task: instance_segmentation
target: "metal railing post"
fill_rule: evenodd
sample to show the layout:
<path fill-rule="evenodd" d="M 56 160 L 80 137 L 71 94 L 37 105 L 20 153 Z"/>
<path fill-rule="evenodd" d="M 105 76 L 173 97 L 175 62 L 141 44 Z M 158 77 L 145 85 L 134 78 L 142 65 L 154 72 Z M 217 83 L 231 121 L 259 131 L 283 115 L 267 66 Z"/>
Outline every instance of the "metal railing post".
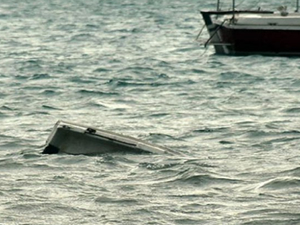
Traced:
<path fill-rule="evenodd" d="M 233 0 L 232 3 L 233 19 L 235 18 L 235 0 Z"/>

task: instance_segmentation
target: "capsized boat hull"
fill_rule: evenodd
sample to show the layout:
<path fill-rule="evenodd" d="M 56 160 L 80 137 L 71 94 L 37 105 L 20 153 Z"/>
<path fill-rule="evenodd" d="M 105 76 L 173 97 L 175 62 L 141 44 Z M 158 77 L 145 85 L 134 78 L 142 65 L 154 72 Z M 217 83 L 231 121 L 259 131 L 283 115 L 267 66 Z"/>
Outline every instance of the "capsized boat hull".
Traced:
<path fill-rule="evenodd" d="M 138 139 L 107 131 L 93 128 L 81 125 L 63 121 L 58 121 L 55 125 L 51 133 L 46 142 L 46 145 L 43 151 L 44 154 L 51 154 L 64 153 L 77 155 L 82 154 L 90 155 L 99 154 L 119 152 L 132 153 L 149 153 L 164 154 L 168 153 L 175 154 L 172 150 L 149 143 Z"/>

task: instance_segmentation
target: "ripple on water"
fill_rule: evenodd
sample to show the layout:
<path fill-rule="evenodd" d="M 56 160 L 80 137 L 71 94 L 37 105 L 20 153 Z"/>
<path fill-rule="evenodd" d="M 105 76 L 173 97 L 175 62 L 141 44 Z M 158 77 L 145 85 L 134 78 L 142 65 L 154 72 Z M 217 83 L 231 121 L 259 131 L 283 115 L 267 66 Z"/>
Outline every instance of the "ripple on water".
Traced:
<path fill-rule="evenodd" d="M 260 187 L 260 189 L 265 189 L 269 190 L 280 191 L 283 189 L 286 191 L 296 191 L 300 192 L 300 178 L 296 177 L 278 177 L 280 178 L 275 178 L 267 181 L 263 183 Z"/>
<path fill-rule="evenodd" d="M 232 57 L 216 55 L 213 48 L 206 49 L 193 41 L 204 22 L 197 16 L 197 9 L 214 9 L 214 4 L 192 0 L 188 1 L 148 0 L 104 1 L 89 0 L 63 1 L 29 1 L 3 0 L 0 11 L 1 28 L 0 120 L 0 165 L 1 171 L 0 194 L 0 223 L 13 224 L 182 224 L 298 224 L 300 161 L 298 151 L 300 143 L 299 94 L 299 59 L 286 57 L 266 57 L 258 56 Z M 102 128 L 147 139 L 154 143 L 173 148 L 187 155 L 154 155 L 112 154 L 91 156 L 41 155 L 41 148 L 58 118 L 85 124 L 95 124 Z M 264 7 L 277 10 L 276 1 L 268 1 Z M 254 7 L 256 0 L 243 1 L 248 8 Z M 203 37 L 208 38 L 208 33 L 203 31 Z"/>

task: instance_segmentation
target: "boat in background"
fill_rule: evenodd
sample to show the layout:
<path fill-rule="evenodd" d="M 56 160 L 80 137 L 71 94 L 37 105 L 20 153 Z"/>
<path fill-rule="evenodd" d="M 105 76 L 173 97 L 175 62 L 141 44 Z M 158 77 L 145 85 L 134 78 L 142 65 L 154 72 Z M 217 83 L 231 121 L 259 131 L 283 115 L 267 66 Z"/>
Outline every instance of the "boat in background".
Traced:
<path fill-rule="evenodd" d="M 79 154 L 90 155 L 121 152 L 126 153 L 144 153 L 167 154 L 177 154 L 170 149 L 151 144 L 141 140 L 108 131 L 98 129 L 73 123 L 64 121 L 58 121 L 55 125 L 51 133 L 46 142 L 43 154 L 51 154 L 64 153 L 77 155 Z"/>
<path fill-rule="evenodd" d="M 217 10 L 213 11 L 200 11 L 202 15 L 206 27 L 209 33 L 209 39 L 205 41 L 204 46 L 213 45 L 217 54 L 234 55 L 248 55 L 252 54 L 269 55 L 288 55 L 286 56 L 300 55 L 300 25 L 299 0 L 296 0 L 296 8 L 295 12 L 288 12 L 287 7 L 283 6 L 278 7 L 278 11 L 265 11 L 260 9 L 254 10 L 237 10 L 235 4 L 235 0 L 232 1 L 232 9 L 225 11 L 220 9 L 220 0 L 217 0 Z M 197 38 L 198 40 L 202 31 L 201 31 Z"/>

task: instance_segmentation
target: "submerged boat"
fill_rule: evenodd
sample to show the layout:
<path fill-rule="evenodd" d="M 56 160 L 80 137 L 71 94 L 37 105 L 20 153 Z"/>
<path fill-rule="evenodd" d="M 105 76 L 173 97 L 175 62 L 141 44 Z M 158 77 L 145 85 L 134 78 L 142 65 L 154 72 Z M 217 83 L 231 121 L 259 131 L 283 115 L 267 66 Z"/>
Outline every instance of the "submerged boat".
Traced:
<path fill-rule="evenodd" d="M 45 147 L 43 151 L 44 154 L 51 154 L 64 153 L 77 155 L 78 154 L 84 154 L 89 155 L 109 153 L 119 152 L 132 153 L 150 153 L 163 154 L 167 153 L 176 154 L 172 150 L 152 144 L 146 142 L 138 139 L 107 131 L 94 128 L 77 124 L 64 121 L 58 121 L 55 125 L 50 135 L 47 139 Z"/>
<path fill-rule="evenodd" d="M 296 0 L 296 10 L 293 12 L 289 12 L 286 6 L 282 6 L 278 7 L 278 11 L 266 11 L 259 8 L 256 10 L 237 10 L 235 4 L 235 0 L 232 1 L 232 10 L 220 10 L 220 0 L 217 0 L 217 9 L 212 11 L 200 11 L 202 15 L 206 27 L 209 33 L 209 39 L 205 41 L 204 46 L 213 45 L 217 54 L 234 55 L 248 55 L 252 54 L 271 55 L 300 55 L 300 25 L 299 0 Z"/>

